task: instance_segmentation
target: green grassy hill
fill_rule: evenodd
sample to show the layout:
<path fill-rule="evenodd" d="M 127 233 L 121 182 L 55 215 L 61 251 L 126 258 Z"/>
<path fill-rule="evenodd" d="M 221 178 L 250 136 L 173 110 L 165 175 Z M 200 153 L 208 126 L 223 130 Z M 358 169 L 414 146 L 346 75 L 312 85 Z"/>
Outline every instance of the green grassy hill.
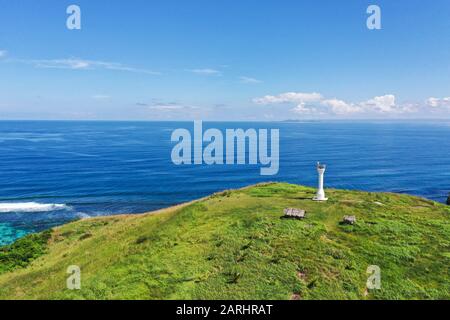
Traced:
<path fill-rule="evenodd" d="M 315 189 L 289 184 L 276 183 L 259 185 L 239 190 L 223 192 L 198 201 L 149 214 L 106 217 L 82 220 L 65 225 L 45 233 L 29 236 L 10 246 L 0 249 L 0 298 L 5 299 L 286 299 L 450 299 L 450 208 L 432 201 L 406 195 L 338 190 L 327 190 L 328 202 L 320 203 L 311 201 Z M 82 273 L 82 290 L 66 290 L 67 268 L 71 265 L 79 265 Z M 381 269 L 381 290 L 366 290 L 367 270 L 368 265 L 378 265 Z M 282 219 L 285 207 L 305 209 L 308 216 L 303 220 Z M 339 224 L 344 215 L 356 215 L 357 223 L 352 226 Z"/>

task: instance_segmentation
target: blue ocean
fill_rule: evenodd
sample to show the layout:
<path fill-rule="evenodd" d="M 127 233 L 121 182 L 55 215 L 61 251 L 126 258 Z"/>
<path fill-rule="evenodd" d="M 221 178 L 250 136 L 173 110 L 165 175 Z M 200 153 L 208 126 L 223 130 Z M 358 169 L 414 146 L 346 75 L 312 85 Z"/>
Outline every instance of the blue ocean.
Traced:
<path fill-rule="evenodd" d="M 450 121 L 414 122 L 375 121 L 347 122 L 215 122 L 204 123 L 204 128 L 233 129 L 263 128 L 280 130 L 280 170 L 276 176 L 260 176 L 260 165 L 174 165 L 171 160 L 171 152 L 175 143 L 170 141 L 172 130 L 179 128 L 193 129 L 193 122 L 74 122 L 52 121 L 1 121 L 0 126 L 0 244 L 7 244 L 29 233 L 43 230 L 76 219 L 95 216 L 145 212 L 195 199 L 223 189 L 236 188 L 264 181 L 282 181 L 315 186 L 317 177 L 315 163 L 320 160 L 328 165 L 325 180 L 326 187 L 406 193 L 444 202 L 450 189 Z"/>

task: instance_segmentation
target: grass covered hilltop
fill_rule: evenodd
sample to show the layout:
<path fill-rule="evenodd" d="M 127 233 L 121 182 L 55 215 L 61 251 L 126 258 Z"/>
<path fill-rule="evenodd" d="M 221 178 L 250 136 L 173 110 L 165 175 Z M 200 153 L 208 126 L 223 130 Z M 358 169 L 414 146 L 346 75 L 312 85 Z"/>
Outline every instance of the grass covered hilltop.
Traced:
<path fill-rule="evenodd" d="M 294 299 L 450 299 L 450 207 L 431 201 L 407 195 L 337 190 L 326 190 L 330 201 L 321 203 L 310 201 L 316 190 L 302 186 L 280 183 L 270 183 L 232 191 L 226 191 L 194 202 L 148 214 L 104 217 L 76 221 L 47 232 L 26 237 L 9 246 L 0 249 L 0 298 L 7 299 Z M 368 265 L 378 265 L 381 269 L 381 290 L 366 290 L 367 270 Z M 81 267 L 81 290 L 66 289 L 67 269 L 71 264 Z M 288 207 L 304 209 L 308 212 L 304 220 L 282 219 L 283 209 Z M 356 225 L 343 225 L 339 223 L 344 215 L 356 215 Z"/>

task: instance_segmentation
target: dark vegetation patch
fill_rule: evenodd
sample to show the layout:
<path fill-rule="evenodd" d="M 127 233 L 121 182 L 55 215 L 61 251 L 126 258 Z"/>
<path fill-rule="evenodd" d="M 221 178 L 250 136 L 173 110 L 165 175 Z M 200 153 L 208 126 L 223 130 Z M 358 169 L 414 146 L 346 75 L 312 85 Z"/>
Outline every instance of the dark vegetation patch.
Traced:
<path fill-rule="evenodd" d="M 47 251 L 48 243 L 51 237 L 52 230 L 48 230 L 43 232 L 35 234 L 30 234 L 18 240 L 10 245 L 0 247 L 0 274 L 28 266 L 31 262 L 42 255 Z"/>
<path fill-rule="evenodd" d="M 84 240 L 92 237 L 92 233 L 88 232 L 87 232 L 83 234 L 82 234 L 79 239 L 80 240 Z"/>

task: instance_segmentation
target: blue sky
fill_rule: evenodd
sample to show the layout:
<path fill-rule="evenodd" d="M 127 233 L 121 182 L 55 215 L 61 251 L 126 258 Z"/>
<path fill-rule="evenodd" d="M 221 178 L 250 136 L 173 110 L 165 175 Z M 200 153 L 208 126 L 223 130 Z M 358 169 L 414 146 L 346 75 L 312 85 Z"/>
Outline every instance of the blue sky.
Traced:
<path fill-rule="evenodd" d="M 229 0 L 76 1 L 50 0 L 30 1 L 14 1 L 0 0 L 0 119 L 93 119 L 116 120 L 282 120 L 287 119 L 450 118 L 450 2 L 446 0 L 423 1 L 419 0 L 382 1 L 378 0 L 321 1 Z M 81 9 L 81 30 L 67 30 L 66 25 L 66 7 L 76 3 Z M 369 30 L 366 26 L 367 8 L 371 3 L 381 7 L 382 30 Z"/>

